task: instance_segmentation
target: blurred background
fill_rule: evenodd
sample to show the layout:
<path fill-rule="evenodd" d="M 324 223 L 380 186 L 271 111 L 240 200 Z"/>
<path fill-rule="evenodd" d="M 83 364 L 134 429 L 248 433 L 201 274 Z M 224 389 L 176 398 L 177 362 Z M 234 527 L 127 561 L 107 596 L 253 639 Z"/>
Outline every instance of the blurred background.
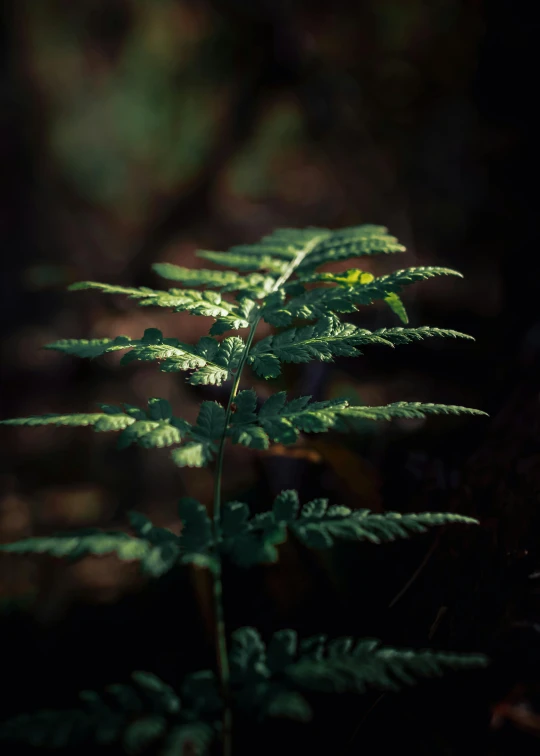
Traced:
<path fill-rule="evenodd" d="M 437 418 L 418 423 L 368 424 L 358 436 L 311 436 L 293 449 L 275 447 L 271 455 L 231 448 L 225 471 L 225 494 L 263 510 L 282 488 L 297 487 L 302 498 L 321 494 L 353 508 L 406 511 L 455 511 L 480 518 L 482 528 L 454 530 L 384 547 L 341 547 L 330 557 L 305 553 L 292 543 L 282 547 L 280 564 L 226 576 L 234 587 L 225 597 L 229 628 L 252 623 L 267 633 L 288 625 L 304 632 L 373 635 L 393 644 L 488 651 L 495 661 L 488 672 L 447 678 L 398 695 L 320 703 L 325 715 L 301 732 L 279 725 L 265 736 L 268 749 L 290 737 L 332 753 L 393 753 L 398 744 L 413 743 L 416 754 L 533 753 L 539 747 L 540 605 L 530 573 L 539 568 L 540 413 L 538 375 L 540 348 L 532 167 L 532 10 L 524 3 L 447 0 L 309 0 L 3 0 L 2 150 L 6 191 L 0 210 L 5 249 L 0 284 L 0 417 L 91 410 L 98 402 L 144 404 L 150 395 L 168 398 L 177 414 L 193 422 L 202 399 L 225 399 L 225 390 L 187 386 L 178 374 L 158 373 L 152 365 L 120 367 L 114 354 L 90 364 L 40 349 L 58 338 L 137 337 L 149 326 L 191 343 L 208 332 L 210 320 L 146 309 L 92 292 L 66 293 L 67 284 L 80 280 L 160 287 L 150 265 L 157 260 L 195 266 L 195 249 L 218 249 L 255 240 L 277 227 L 383 224 L 408 247 L 403 257 L 361 263 L 377 274 L 418 264 L 456 267 L 466 278 L 436 280 L 409 288 L 403 296 L 412 324 L 459 329 L 475 336 L 476 342 L 435 341 L 388 351 L 371 346 L 362 359 L 289 367 L 279 380 L 267 384 L 245 377 L 262 394 L 279 390 L 370 405 L 402 400 L 460 404 L 487 410 L 491 418 Z M 4 638 L 3 685 L 10 701 L 4 715 L 42 707 L 72 705 L 78 690 L 127 679 L 133 668 L 152 670 L 173 683 L 188 671 L 212 664 L 210 589 L 204 572 L 182 572 L 148 585 L 133 566 L 107 557 L 73 563 L 0 558 L 0 624 Z M 184 494 L 211 503 L 212 470 L 174 469 L 165 450 L 115 452 L 115 438 L 83 429 L 2 429 L 0 536 L 2 541 L 89 524 L 125 525 L 125 510 L 137 507 L 162 526 L 177 527 L 176 502 Z M 368 328 L 398 325 L 391 311 L 373 306 L 350 319 Z M 253 747 L 249 722 L 245 724 L 246 753 Z"/>

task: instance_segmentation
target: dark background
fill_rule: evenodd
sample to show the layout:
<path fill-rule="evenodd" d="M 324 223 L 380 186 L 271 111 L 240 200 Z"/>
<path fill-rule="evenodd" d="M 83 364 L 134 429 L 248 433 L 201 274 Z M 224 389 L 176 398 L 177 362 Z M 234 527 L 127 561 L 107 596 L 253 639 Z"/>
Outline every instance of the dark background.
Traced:
<path fill-rule="evenodd" d="M 406 266 L 438 264 L 459 269 L 466 278 L 433 280 L 404 294 L 412 324 L 454 328 L 474 335 L 476 342 L 432 342 L 388 352 L 372 347 L 361 360 L 290 367 L 279 385 L 255 384 L 260 393 L 278 388 L 319 398 L 342 396 L 367 405 L 411 399 L 466 405 L 486 410 L 491 418 L 434 418 L 426 422 L 370 426 L 356 437 L 311 437 L 295 450 L 263 457 L 233 448 L 226 466 L 225 494 L 267 509 L 270 495 L 288 486 L 353 507 L 402 511 L 451 510 L 480 518 L 479 529 L 458 528 L 387 546 L 341 548 L 330 558 L 306 553 L 287 543 L 279 565 L 231 575 L 225 603 L 230 628 L 251 623 L 266 633 L 278 628 L 379 637 L 390 644 L 488 652 L 494 661 L 486 672 L 456 675 L 393 695 L 321 703 L 316 722 L 300 732 L 274 723 L 258 753 L 290 745 L 327 753 L 392 753 L 405 745 L 419 755 L 528 753 L 538 748 L 539 603 L 530 574 L 539 567 L 540 407 L 539 403 L 540 327 L 537 305 L 533 108 L 534 4 L 451 0 L 292 1 L 200 0 L 4 0 L 2 134 L 5 192 L 0 219 L 4 237 L 1 285 L 1 417 L 92 409 L 96 402 L 144 404 L 150 395 L 167 397 L 180 415 L 192 421 L 202 398 L 224 399 L 220 390 L 196 389 L 151 367 L 119 368 L 117 358 L 81 363 L 39 348 L 59 338 L 139 335 L 150 325 L 190 342 L 207 333 L 206 319 L 139 309 L 132 303 L 90 293 L 66 294 L 66 285 L 79 279 L 154 286 L 153 261 L 193 265 L 195 248 L 218 249 L 255 240 L 278 226 L 385 224 L 408 248 L 399 260 L 371 260 L 362 266 L 379 273 Z M 212 664 L 208 586 L 203 573 L 169 575 L 151 586 L 115 558 L 87 559 L 70 566 L 1 557 L 4 716 L 36 708 L 73 705 L 77 690 L 125 680 L 133 669 L 149 669 L 175 684 L 185 672 Z M 2 541 L 90 523 L 123 524 L 125 509 L 138 507 L 163 526 L 176 526 L 175 502 L 183 493 L 211 503 L 211 470 L 179 470 L 169 464 L 166 451 L 114 450 L 115 439 L 78 429 L 3 429 L 0 469 L 0 528 Z M 367 327 L 396 325 L 391 311 L 373 307 L 355 319 Z M 254 752 L 250 723 L 245 723 L 246 752 Z M 403 596 L 401 590 L 420 565 L 421 570 Z"/>

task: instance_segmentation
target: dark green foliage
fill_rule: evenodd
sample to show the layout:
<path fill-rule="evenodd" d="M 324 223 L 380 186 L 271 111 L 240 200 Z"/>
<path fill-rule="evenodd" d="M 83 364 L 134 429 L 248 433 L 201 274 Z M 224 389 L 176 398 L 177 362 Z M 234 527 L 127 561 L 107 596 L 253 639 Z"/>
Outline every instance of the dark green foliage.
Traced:
<path fill-rule="evenodd" d="M 369 685 L 385 690 L 396 691 L 406 685 L 413 685 L 419 677 L 437 677 L 447 670 L 473 669 L 487 665 L 487 659 L 481 654 L 455 654 L 426 650 L 399 650 L 389 647 L 381 647 L 379 641 L 371 639 L 364 639 L 355 642 L 352 638 L 340 638 L 330 643 L 324 648 L 306 657 L 302 657 L 284 671 L 290 682 L 303 689 L 324 692 L 352 692 L 363 693 Z"/>
<path fill-rule="evenodd" d="M 332 361 L 335 356 L 353 357 L 362 354 L 357 346 L 374 343 L 392 346 L 392 342 L 367 330 L 357 328 L 350 324 L 342 323 L 335 315 L 331 314 L 321 318 L 316 324 L 300 328 L 293 328 L 282 332 L 275 336 L 268 336 L 257 343 L 250 351 L 249 362 L 257 374 L 264 378 L 273 378 L 281 373 L 280 363 L 305 363 L 315 359 L 323 361 Z"/>
<path fill-rule="evenodd" d="M 165 399 L 153 398 L 148 401 L 148 412 L 133 406 L 125 404 L 120 407 L 109 405 L 99 405 L 102 412 L 69 415 L 51 414 L 34 417 L 0 421 L 3 425 L 28 426 L 52 425 L 59 426 L 93 426 L 96 432 L 116 431 L 123 430 L 117 443 L 120 449 L 136 443 L 146 448 L 170 446 L 179 443 L 191 426 L 185 421 L 174 417 L 169 403 Z"/>
<path fill-rule="evenodd" d="M 13 543 L 0 545 L 0 552 L 23 554 L 41 554 L 57 558 L 65 558 L 76 560 L 86 556 L 99 556 L 113 554 L 123 561 L 139 561 L 142 572 L 153 577 L 158 577 L 171 569 L 179 558 L 180 550 L 179 540 L 171 531 L 154 527 L 143 515 L 133 512 L 130 516 L 132 526 L 136 534 L 135 538 L 123 532 L 105 531 L 95 528 L 82 529 L 72 532 L 64 532 L 47 536 L 27 538 Z"/>
<path fill-rule="evenodd" d="M 213 459 L 218 447 L 218 442 L 225 429 L 225 411 L 223 407 L 215 402 L 206 401 L 202 403 L 196 424 L 192 427 L 188 435 L 188 442 L 180 448 L 173 451 L 172 456 L 173 461 L 179 466 L 198 467 L 204 466 Z"/>
<path fill-rule="evenodd" d="M 254 244 L 237 245 L 226 252 L 200 251 L 198 255 L 226 269 L 189 269 L 164 262 L 153 267 L 162 277 L 194 287 L 166 291 L 84 282 L 69 287 L 73 290 L 92 289 L 137 300 L 140 306 L 155 306 L 214 318 L 210 333 L 191 346 L 150 327 L 141 337 L 58 341 L 46 348 L 89 359 L 124 350 L 121 364 L 152 361 L 164 372 L 186 371 L 191 385 L 217 385 L 230 380 L 233 384 L 228 406 L 203 400 L 195 425 L 175 416 L 168 401 L 152 397 L 146 411 L 130 405 L 100 405 L 98 413 L 48 415 L 0 421 L 10 426 L 92 426 L 97 432 L 120 431 L 118 446 L 175 447 L 170 455 L 177 466 L 199 467 L 218 462 L 212 521 L 202 503 L 187 497 L 179 502 L 180 535 L 156 526 L 140 512 L 129 512 L 130 532 L 89 529 L 30 538 L 0 546 L 0 552 L 43 555 L 73 559 L 106 554 L 140 562 L 141 571 L 155 578 L 183 564 L 210 569 L 214 587 L 218 677 L 209 669 L 186 677 L 182 686 L 183 707 L 174 690 L 150 673 L 134 672 L 132 685 L 111 685 L 103 696 L 90 692 L 82 693 L 83 708 L 65 712 L 44 711 L 14 719 L 0 726 L 1 738 L 53 746 L 94 742 L 105 745 L 121 739 L 126 752 L 135 755 L 150 749 L 164 756 L 203 756 L 217 733 L 223 739 L 224 753 L 230 753 L 230 707 L 243 710 L 250 718 L 283 717 L 304 722 L 312 717 L 309 692 L 363 692 L 369 685 L 389 691 L 450 669 L 466 669 L 485 665 L 484 656 L 387 648 L 370 639 L 310 637 L 299 643 L 294 630 L 281 630 L 266 645 L 255 628 L 240 628 L 231 635 L 228 673 L 226 636 L 222 619 L 222 562 L 227 559 L 242 567 L 276 562 L 289 532 L 306 547 L 328 550 L 338 539 L 383 543 L 410 536 L 436 526 L 477 523 L 474 519 L 451 513 L 383 514 L 333 505 L 320 498 L 301 505 L 296 491 L 281 491 L 270 510 L 253 516 L 245 502 L 221 503 L 221 472 L 226 441 L 263 451 L 272 443 L 293 444 L 301 433 L 353 432 L 360 422 L 425 418 L 431 415 L 485 415 L 479 410 L 435 403 L 397 402 L 383 406 L 353 406 L 341 399 L 312 402 L 309 396 L 289 399 L 282 390 L 260 404 L 254 389 L 239 391 L 242 370 L 247 364 L 263 380 L 279 376 L 283 364 L 359 356 L 364 345 L 394 346 L 435 337 L 472 338 L 456 331 L 429 327 L 364 330 L 342 320 L 340 316 L 382 299 L 404 324 L 409 320 L 399 293 L 407 285 L 443 275 L 461 275 L 446 268 L 412 267 L 379 277 L 355 267 L 340 273 L 316 272 L 321 265 L 367 255 L 403 253 L 404 248 L 383 226 L 363 225 L 334 231 L 318 228 L 277 230 Z M 284 330 L 253 343 L 261 319 Z M 217 339 L 228 331 L 250 328 L 245 340 L 236 335 Z"/>
<path fill-rule="evenodd" d="M 181 709 L 180 700 L 172 688 L 153 674 L 146 672 L 133 672 L 133 684 L 118 684 L 109 686 L 103 696 L 91 690 L 80 692 L 82 708 L 64 711 L 42 711 L 17 717 L 0 726 L 0 737 L 12 743 L 25 742 L 35 746 L 58 748 L 64 746 L 87 745 L 92 742 L 98 745 L 109 745 L 121 739 L 126 753 L 137 754 L 167 735 L 161 755 L 166 756 L 170 753 L 171 739 L 178 743 L 178 730 L 186 728 L 185 743 L 190 738 L 203 739 L 206 746 L 211 742 L 212 731 L 207 725 L 197 721 L 193 711 Z"/>
<path fill-rule="evenodd" d="M 263 404 L 258 413 L 254 411 L 234 414 L 229 432 L 234 442 L 255 448 L 267 448 L 270 441 L 287 445 L 293 443 L 298 439 L 300 432 L 311 433 L 319 433 L 334 429 L 343 431 L 353 428 L 345 421 L 370 420 L 382 420 L 422 418 L 432 414 L 470 414 L 485 415 L 482 411 L 456 406 L 414 402 L 398 402 L 378 407 L 350 406 L 348 402 L 342 399 L 311 402 L 309 397 L 301 397 L 287 402 L 286 392 L 278 392 L 272 396 Z M 254 408 L 256 403 L 256 395 L 251 389 L 238 394 L 238 400 L 244 406 Z"/>
<path fill-rule="evenodd" d="M 244 347 L 243 341 L 237 337 L 229 337 L 221 343 L 211 337 L 204 337 L 194 346 L 186 344 L 175 338 L 164 338 L 160 330 L 148 328 L 140 340 L 134 340 L 122 336 L 114 339 L 76 340 L 64 340 L 49 344 L 44 348 L 63 352 L 72 356 L 94 358 L 109 352 L 130 349 L 122 358 L 122 365 L 137 361 L 155 361 L 162 372 L 196 371 L 187 379 L 192 385 L 207 384 L 219 385 L 230 377 L 231 373 L 237 366 Z"/>

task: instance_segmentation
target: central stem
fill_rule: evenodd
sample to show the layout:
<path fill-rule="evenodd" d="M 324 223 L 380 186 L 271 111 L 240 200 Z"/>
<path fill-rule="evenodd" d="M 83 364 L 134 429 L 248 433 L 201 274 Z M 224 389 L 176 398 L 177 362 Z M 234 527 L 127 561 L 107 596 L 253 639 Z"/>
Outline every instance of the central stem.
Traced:
<path fill-rule="evenodd" d="M 213 572 L 213 596 L 216 637 L 216 650 L 224 705 L 222 738 L 223 746 L 223 756 L 232 756 L 232 722 L 229 660 L 228 655 L 224 615 L 222 569 L 221 559 L 217 554 L 217 563 Z M 238 391 L 242 375 L 256 331 L 262 316 L 260 307 L 253 320 L 240 361 L 235 374 L 225 414 L 224 429 L 219 441 L 214 482 L 213 527 L 215 543 L 219 543 L 221 536 L 221 495 L 224 454 L 228 427 L 231 419 L 233 403 Z M 282 274 L 276 281 L 268 294 L 274 293 L 280 289 L 309 252 L 314 248 L 321 238 L 316 237 L 291 261 Z"/>

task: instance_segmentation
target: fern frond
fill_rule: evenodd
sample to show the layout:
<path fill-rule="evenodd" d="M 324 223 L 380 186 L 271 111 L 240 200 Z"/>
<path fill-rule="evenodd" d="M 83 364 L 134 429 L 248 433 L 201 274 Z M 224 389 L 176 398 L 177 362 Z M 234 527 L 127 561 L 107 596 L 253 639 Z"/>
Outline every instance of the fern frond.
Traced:
<path fill-rule="evenodd" d="M 156 361 L 161 371 L 166 372 L 189 371 L 194 370 L 198 371 L 188 378 L 188 382 L 194 385 L 211 383 L 216 386 L 228 379 L 231 371 L 235 369 L 242 354 L 243 342 L 239 337 L 228 337 L 220 343 L 211 337 L 204 337 L 195 345 L 186 344 L 175 338 L 165 338 L 159 329 L 150 328 L 145 330 L 143 337 L 135 340 L 122 336 L 112 339 L 76 340 L 63 340 L 47 345 L 43 348 L 62 352 L 69 355 L 93 358 L 112 351 L 129 350 L 122 358 L 121 363 L 126 364 L 136 361 Z"/>
<path fill-rule="evenodd" d="M 153 540 L 133 537 L 123 532 L 108 532 L 90 527 L 90 529 L 59 533 L 55 535 L 29 538 L 12 543 L 0 545 L 0 551 L 22 555 L 31 554 L 44 554 L 52 557 L 76 560 L 86 556 L 98 556 L 114 554 L 122 561 L 138 561 L 144 574 L 158 577 L 170 570 L 178 559 L 180 551 L 177 538 L 171 533 L 157 541 L 158 535 L 153 533 Z"/>
<path fill-rule="evenodd" d="M 357 305 L 368 305 L 377 300 L 385 300 L 404 322 L 408 321 L 404 305 L 396 294 L 406 285 L 441 275 L 453 275 L 462 277 L 460 273 L 447 268 L 431 267 L 420 267 L 400 270 L 388 275 L 375 278 L 370 274 L 358 269 L 353 269 L 340 274 L 322 273 L 305 276 L 300 279 L 301 284 L 310 283 L 335 284 L 332 288 L 320 287 L 302 291 L 285 302 L 285 291 L 276 301 L 270 300 L 266 302 L 262 312 L 266 322 L 279 327 L 289 325 L 294 318 L 308 320 L 321 317 L 329 312 L 346 313 L 357 311 Z"/>
<path fill-rule="evenodd" d="M 248 328 L 253 322 L 253 318 L 257 315 L 258 309 L 255 301 L 247 296 L 243 296 L 239 301 L 234 315 L 218 318 L 210 330 L 210 335 L 219 335 L 229 330 L 238 330 L 244 328 Z"/>
<path fill-rule="evenodd" d="M 217 289 L 222 293 L 229 292 L 241 292 L 250 297 L 257 299 L 265 296 L 273 287 L 275 283 L 275 277 L 256 273 L 242 275 L 232 271 L 225 271 L 187 268 L 168 263 L 155 263 L 152 268 L 160 275 L 170 280 L 181 281 L 196 286 L 204 286 Z"/>
<path fill-rule="evenodd" d="M 392 342 L 383 338 L 379 334 L 347 324 L 342 323 L 335 315 L 331 314 L 324 317 L 314 325 L 291 329 L 274 336 L 268 336 L 257 343 L 250 351 L 248 360 L 257 374 L 264 378 L 273 378 L 281 373 L 280 363 L 302 363 L 317 359 L 323 361 L 332 361 L 335 356 L 357 356 L 362 354 L 357 347 L 364 344 L 375 343 L 393 346 Z"/>
<path fill-rule="evenodd" d="M 247 567 L 264 563 L 275 563 L 278 559 L 278 552 L 276 546 L 284 542 L 287 536 L 286 527 L 275 519 L 271 513 L 250 519 L 247 505 L 240 502 L 229 502 L 224 506 L 223 515 L 222 539 L 219 545 L 220 551 L 238 566 Z"/>
<path fill-rule="evenodd" d="M 0 425 L 13 426 L 26 426 L 33 427 L 49 425 L 73 427 L 80 426 L 93 426 L 95 431 L 99 432 L 108 431 L 116 431 L 121 430 L 136 422 L 134 418 L 127 415 L 118 410 L 118 413 L 110 413 L 106 412 L 96 413 L 68 414 L 47 414 L 32 417 L 8 419 L 0 421 Z"/>
<path fill-rule="evenodd" d="M 236 268 L 240 270 L 267 271 L 276 274 L 282 273 L 302 250 L 306 255 L 314 250 L 318 243 L 332 233 L 325 229 L 312 228 L 307 230 L 291 229 L 283 229 L 275 231 L 270 235 L 263 237 L 258 243 L 233 246 L 226 252 L 198 251 L 197 255 L 202 258 L 210 260 L 222 266 Z"/>
<path fill-rule="evenodd" d="M 310 691 L 363 693 L 370 686 L 395 692 L 405 685 L 414 685 L 419 678 L 440 676 L 446 669 L 463 670 L 485 667 L 489 661 L 481 654 L 462 654 L 425 650 L 402 650 L 381 646 L 379 641 L 371 639 L 338 638 L 327 643 L 326 636 L 316 636 L 304 639 L 299 645 L 297 633 L 293 630 L 281 630 L 275 633 L 267 648 L 256 628 L 244 627 L 233 632 L 230 657 L 234 699 L 249 714 L 261 718 L 276 714 L 308 722 L 312 714 L 310 706 L 303 694 Z"/>
<path fill-rule="evenodd" d="M 170 404 L 165 399 L 151 398 L 148 402 L 148 412 L 127 404 L 121 408 L 110 405 L 99 405 L 102 412 L 67 415 L 49 414 L 34 417 L 3 420 L 0 424 L 15 426 L 41 426 L 45 425 L 64 426 L 92 426 L 96 432 L 123 431 L 118 440 L 118 448 L 123 449 L 135 442 L 145 448 L 169 446 L 180 443 L 191 427 L 185 420 L 173 416 Z"/>
<path fill-rule="evenodd" d="M 109 686 L 103 696 L 94 691 L 81 691 L 80 696 L 82 708 L 61 711 L 45 710 L 16 717 L 0 724 L 0 739 L 13 743 L 24 743 L 51 748 L 87 745 L 91 742 L 104 747 L 121 740 L 125 751 L 130 754 L 137 754 L 160 741 L 164 741 L 163 748 L 158 752 L 163 756 L 181 752 L 183 747 L 189 747 L 195 756 L 203 756 L 210 745 L 214 735 L 212 726 L 199 721 L 192 710 L 181 708 L 180 700 L 173 689 L 152 673 L 139 671 L 132 673 L 133 684 L 118 684 Z"/>
<path fill-rule="evenodd" d="M 284 490 L 276 498 L 271 511 L 251 517 L 248 506 L 240 502 L 230 502 L 224 505 L 223 514 L 222 540 L 218 546 L 237 566 L 248 567 L 256 564 L 277 562 L 278 557 L 276 546 L 286 541 L 288 528 L 306 547 L 317 549 L 327 549 L 333 546 L 336 539 L 367 541 L 377 544 L 410 537 L 414 534 L 426 532 L 429 528 L 450 524 L 479 524 L 476 519 L 453 513 L 430 512 L 410 514 L 388 512 L 383 514 L 373 513 L 368 510 L 352 510 L 343 506 L 329 506 L 327 499 L 316 499 L 301 506 L 296 490 Z"/>
<path fill-rule="evenodd" d="M 213 568 L 216 564 L 215 559 L 210 552 L 214 544 L 211 522 L 204 506 L 194 499 L 187 497 L 180 499 L 178 511 L 182 527 L 180 542 L 182 553 L 182 562 Z"/>
<path fill-rule="evenodd" d="M 216 318 L 234 316 L 236 311 L 235 305 L 223 299 L 218 292 L 206 290 L 205 291 L 172 289 L 165 291 L 154 290 L 146 287 L 135 288 L 116 286 L 94 282 L 78 282 L 68 287 L 71 291 L 87 289 L 98 290 L 104 293 L 126 295 L 131 299 L 137 299 L 139 306 L 152 306 L 168 308 L 177 312 L 186 311 L 191 314 Z"/>
<path fill-rule="evenodd" d="M 213 357 L 213 361 L 207 363 L 192 375 L 190 382 L 195 385 L 219 385 L 228 379 L 238 366 L 244 351 L 245 346 L 243 340 L 238 337 L 234 336 L 227 338 L 220 344 Z"/>
<path fill-rule="evenodd" d="M 274 298 L 267 298 L 262 308 L 262 317 L 269 324 L 278 327 L 288 327 L 294 319 L 312 320 L 325 317 L 330 313 L 351 313 L 357 311 L 353 287 L 346 289 L 338 287 L 327 288 L 323 287 L 303 291 L 285 302 L 285 293 L 282 289 Z"/>
<path fill-rule="evenodd" d="M 206 286 L 210 288 L 221 288 L 225 286 L 236 285 L 241 286 L 245 278 L 236 272 L 230 271 L 224 271 L 195 268 L 188 268 L 169 263 L 154 263 L 151 268 L 160 276 L 168 280 L 177 281 L 190 284 L 193 286 Z"/>
<path fill-rule="evenodd" d="M 398 402 L 378 407 L 358 406 L 350 406 L 348 402 L 342 399 L 311 402 L 309 397 L 302 397 L 287 402 L 286 392 L 278 392 L 267 400 L 253 419 L 254 411 L 249 415 L 242 413 L 233 415 L 228 432 L 235 442 L 252 447 L 251 438 L 260 437 L 253 429 L 258 425 L 266 435 L 265 445 L 269 440 L 289 446 L 298 439 L 300 432 L 312 433 L 325 432 L 332 428 L 342 431 L 348 429 L 343 420 L 382 420 L 422 418 L 432 414 L 454 414 L 487 415 L 482 411 L 459 406 L 414 402 Z M 257 397 L 251 389 L 238 394 L 244 404 L 253 407 Z"/>
<path fill-rule="evenodd" d="M 397 402 L 378 407 L 358 406 L 348 406 L 344 411 L 340 412 L 341 417 L 355 419 L 379 420 L 408 419 L 420 419 L 430 415 L 468 415 L 489 416 L 486 412 L 476 409 L 453 405 L 416 402 Z"/>
<path fill-rule="evenodd" d="M 196 423 L 190 430 L 187 443 L 173 451 L 171 455 L 174 462 L 181 467 L 202 467 L 212 460 L 217 450 L 218 442 L 224 432 L 225 416 L 225 410 L 220 404 L 210 401 L 206 401 L 202 403 Z"/>
<path fill-rule="evenodd" d="M 287 262 L 283 260 L 279 260 L 269 255 L 261 256 L 231 252 L 197 251 L 197 256 L 211 261 L 221 266 L 235 268 L 239 270 L 254 271 L 269 271 L 277 273 L 281 273 L 287 266 Z"/>
<path fill-rule="evenodd" d="M 352 269 L 339 273 L 318 273 L 301 277 L 301 282 L 311 282 L 334 283 L 343 287 L 361 287 L 367 296 L 376 296 L 380 299 L 381 293 L 385 295 L 399 291 L 405 286 L 439 276 L 447 276 L 451 275 L 463 278 L 462 274 L 455 270 L 443 267 L 421 266 L 399 270 L 387 275 L 375 277 L 371 274 L 359 269 Z"/>
<path fill-rule="evenodd" d="M 324 264 L 366 255 L 383 254 L 393 254 L 405 251 L 405 247 L 393 236 L 389 234 L 386 227 L 367 224 L 331 232 L 327 231 L 325 236 L 299 266 L 299 270 L 307 271 Z"/>
<path fill-rule="evenodd" d="M 466 524 L 478 524 L 477 520 L 462 515 L 451 513 L 430 512 L 414 514 L 402 514 L 394 512 L 376 514 L 366 510 L 352 510 L 343 506 L 328 506 L 328 499 L 316 499 L 300 507 L 297 493 L 293 490 L 284 491 L 275 499 L 272 512 L 275 520 L 286 524 L 305 545 L 312 548 L 323 549 L 332 547 L 336 538 L 377 543 L 393 541 L 399 538 L 407 538 L 416 533 L 424 532 L 431 527 L 457 523 Z"/>
<path fill-rule="evenodd" d="M 363 693 L 370 685 L 383 690 L 396 691 L 406 685 L 414 685 L 419 678 L 439 677 L 447 670 L 467 670 L 486 666 L 488 662 L 486 656 L 479 654 L 461 654 L 428 650 L 404 650 L 381 646 L 379 641 L 371 639 L 363 639 L 354 643 L 352 638 L 339 638 L 332 642 L 314 657 L 309 655 L 300 659 L 285 669 L 285 675 L 294 684 L 305 690 L 325 692 L 350 692 Z"/>
<path fill-rule="evenodd" d="M 455 330 L 424 326 L 413 328 L 380 328 L 372 333 L 379 336 L 395 345 L 400 345 L 435 337 L 444 338 L 460 338 L 475 341 L 473 336 Z"/>

